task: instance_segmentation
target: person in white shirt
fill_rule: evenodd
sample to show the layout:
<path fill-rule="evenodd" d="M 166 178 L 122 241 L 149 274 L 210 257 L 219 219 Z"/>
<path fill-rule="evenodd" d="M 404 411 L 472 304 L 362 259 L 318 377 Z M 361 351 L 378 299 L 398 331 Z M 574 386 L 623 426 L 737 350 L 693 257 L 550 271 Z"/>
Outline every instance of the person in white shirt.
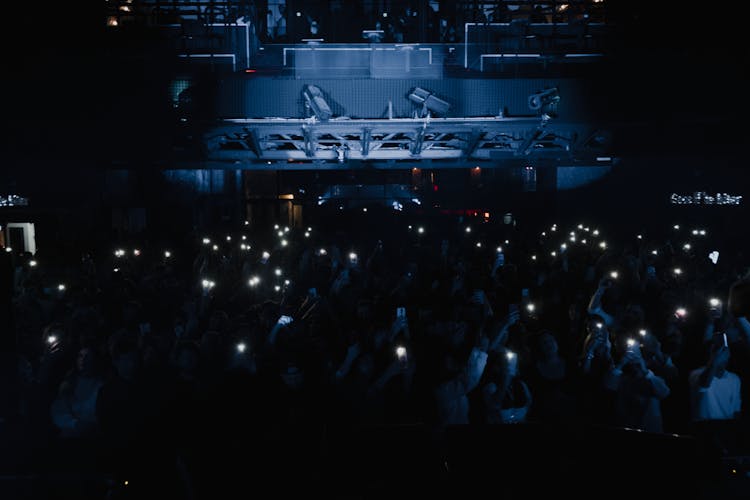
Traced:
<path fill-rule="evenodd" d="M 708 361 L 706 365 L 690 372 L 689 379 L 691 410 L 691 417 L 694 422 L 735 419 L 739 417 L 741 408 L 741 381 L 738 375 L 727 370 L 727 366 L 730 356 L 730 350 L 726 345 L 713 343 Z"/>

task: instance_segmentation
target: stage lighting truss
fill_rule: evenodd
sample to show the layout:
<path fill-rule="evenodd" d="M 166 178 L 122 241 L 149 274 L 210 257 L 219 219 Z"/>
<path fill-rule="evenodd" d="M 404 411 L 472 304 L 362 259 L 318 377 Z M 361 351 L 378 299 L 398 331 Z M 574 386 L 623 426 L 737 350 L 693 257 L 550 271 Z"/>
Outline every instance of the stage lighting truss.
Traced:
<path fill-rule="evenodd" d="M 344 164 L 351 160 L 386 161 L 411 160 L 491 160 L 544 158 L 568 161 L 607 154 L 608 141 L 595 140 L 591 137 L 608 137 L 587 123 L 558 122 L 543 114 L 543 117 L 494 117 L 363 119 L 334 118 L 323 122 L 313 117 L 305 119 L 288 118 L 238 119 L 225 120 L 204 135 L 204 145 L 207 161 L 244 161 L 263 168 L 270 163 L 318 160 L 335 164 Z"/>

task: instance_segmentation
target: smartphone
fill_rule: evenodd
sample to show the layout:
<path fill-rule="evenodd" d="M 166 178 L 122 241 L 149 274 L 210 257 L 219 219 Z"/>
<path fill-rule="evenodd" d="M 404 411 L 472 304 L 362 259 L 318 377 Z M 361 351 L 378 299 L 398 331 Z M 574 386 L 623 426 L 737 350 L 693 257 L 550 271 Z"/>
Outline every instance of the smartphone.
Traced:
<path fill-rule="evenodd" d="M 723 343 L 724 347 L 728 347 L 728 344 L 727 337 L 726 333 L 723 333 Z"/>
<path fill-rule="evenodd" d="M 636 340 L 632 338 L 628 338 L 626 342 L 627 347 L 627 351 L 633 352 L 637 349 L 638 344 Z"/>
<path fill-rule="evenodd" d="M 509 374 L 514 375 L 517 373 L 518 356 L 515 352 L 511 351 L 507 351 L 506 356 L 508 363 L 508 370 Z"/>
<path fill-rule="evenodd" d="M 402 346 L 398 346 L 396 349 L 396 355 L 399 362 L 403 367 L 406 367 L 408 363 L 408 358 L 407 351 L 406 347 Z"/>
<path fill-rule="evenodd" d="M 278 320 L 278 324 L 285 325 L 290 324 L 293 320 L 292 316 L 285 315 L 281 315 Z"/>
<path fill-rule="evenodd" d="M 396 317 L 399 318 L 405 318 L 406 316 L 406 314 L 405 307 L 397 307 L 396 312 Z"/>

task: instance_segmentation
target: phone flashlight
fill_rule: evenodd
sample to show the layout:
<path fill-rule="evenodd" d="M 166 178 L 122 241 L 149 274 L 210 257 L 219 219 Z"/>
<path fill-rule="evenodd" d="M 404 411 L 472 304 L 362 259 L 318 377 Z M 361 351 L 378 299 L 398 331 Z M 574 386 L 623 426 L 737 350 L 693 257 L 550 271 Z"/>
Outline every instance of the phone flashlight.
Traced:
<path fill-rule="evenodd" d="M 29 262 L 29 266 L 32 267 L 36 267 L 38 263 L 37 262 L 36 260 L 30 260 Z"/>
<path fill-rule="evenodd" d="M 209 238 L 205 237 L 202 239 L 202 243 L 205 245 L 207 245 L 211 243 L 211 240 Z"/>
<path fill-rule="evenodd" d="M 65 291 L 66 287 L 65 284 L 59 284 L 57 287 L 58 291 Z"/>
<path fill-rule="evenodd" d="M 257 276 L 252 276 L 249 281 L 249 286 L 253 287 L 257 286 L 260 282 L 260 278 Z"/>
<path fill-rule="evenodd" d="M 687 311 L 685 308 L 681 307 L 676 309 L 675 314 L 677 317 L 682 318 L 686 316 L 687 315 Z"/>
<path fill-rule="evenodd" d="M 526 305 L 526 309 L 527 309 L 529 313 L 533 313 L 535 310 L 535 305 L 532 303 L 530 303 Z"/>
<path fill-rule="evenodd" d="M 601 241 L 599 244 L 599 247 L 603 249 L 605 249 L 607 245 L 605 241 Z"/>
<path fill-rule="evenodd" d="M 425 230 L 423 229 L 425 228 L 420 226 L 417 231 L 418 231 L 419 234 L 423 234 Z"/>
<path fill-rule="evenodd" d="M 639 334 L 641 337 L 645 337 L 647 334 L 647 330 L 645 329 L 641 329 L 639 330 Z"/>
<path fill-rule="evenodd" d="M 133 251 L 133 255 L 136 256 L 140 256 L 141 252 L 139 249 L 134 249 Z"/>
<path fill-rule="evenodd" d="M 217 251 L 219 247 L 217 246 L 219 245 L 214 244 L 212 247 L 213 250 L 216 251 Z"/>
<path fill-rule="evenodd" d="M 309 238 L 310 234 L 309 232 L 305 232 L 304 235 L 305 238 Z"/>
<path fill-rule="evenodd" d="M 282 275 L 282 271 L 281 268 L 276 268 L 274 271 L 274 272 L 276 276 L 280 276 Z"/>
<path fill-rule="evenodd" d="M 611 271 L 609 274 L 610 277 L 615 280 L 617 279 L 619 275 L 617 271 Z"/>
<path fill-rule="evenodd" d="M 507 351 L 506 353 L 506 357 L 509 361 L 513 361 L 515 359 L 516 355 L 516 353 L 511 351 Z"/>
<path fill-rule="evenodd" d="M 721 301 L 717 298 L 711 298 L 709 301 L 709 303 L 712 308 L 716 308 L 720 306 L 721 305 Z"/>
<path fill-rule="evenodd" d="M 319 251 L 319 255 L 323 256 L 327 254 L 327 252 L 325 248 L 321 248 Z"/>
<path fill-rule="evenodd" d="M 227 237 L 226 235 L 226 241 L 231 241 L 232 239 L 232 237 L 228 235 Z"/>
<path fill-rule="evenodd" d="M 626 341 L 627 348 L 632 351 L 635 346 L 636 346 L 636 342 L 635 339 L 632 338 L 628 338 Z"/>
<path fill-rule="evenodd" d="M 352 263 L 356 263 L 358 257 L 356 253 L 352 252 L 350 253 L 349 254 L 349 258 Z"/>
<path fill-rule="evenodd" d="M 481 248 L 482 245 L 481 242 L 477 242 L 476 245 L 477 248 Z"/>
<path fill-rule="evenodd" d="M 399 346 L 397 347 L 396 348 L 396 354 L 399 361 L 405 361 L 407 356 L 407 351 L 405 347 L 403 346 Z"/>
<path fill-rule="evenodd" d="M 466 233 L 470 233 L 471 231 L 471 227 L 469 226 L 467 226 L 465 230 Z"/>
<path fill-rule="evenodd" d="M 281 242 L 280 241 L 282 247 L 286 247 L 288 245 L 288 241 L 286 239 L 282 239 Z"/>
<path fill-rule="evenodd" d="M 50 345 L 54 345 L 57 341 L 58 340 L 56 336 L 55 335 L 51 335 L 47 337 L 47 343 Z"/>
<path fill-rule="evenodd" d="M 680 274 L 681 276 L 682 272 L 681 268 L 674 268 L 673 271 L 674 274 L 679 276 Z"/>

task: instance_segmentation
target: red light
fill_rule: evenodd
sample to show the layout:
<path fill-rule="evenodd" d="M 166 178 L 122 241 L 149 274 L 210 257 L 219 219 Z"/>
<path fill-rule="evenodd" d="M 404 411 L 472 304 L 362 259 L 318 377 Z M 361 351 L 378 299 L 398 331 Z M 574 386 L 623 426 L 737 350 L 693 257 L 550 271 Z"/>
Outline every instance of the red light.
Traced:
<path fill-rule="evenodd" d="M 257 71 L 254 69 L 245 69 L 245 72 L 248 73 L 254 73 Z"/>
<path fill-rule="evenodd" d="M 438 191 L 438 185 L 433 185 L 433 191 L 436 192 Z"/>

